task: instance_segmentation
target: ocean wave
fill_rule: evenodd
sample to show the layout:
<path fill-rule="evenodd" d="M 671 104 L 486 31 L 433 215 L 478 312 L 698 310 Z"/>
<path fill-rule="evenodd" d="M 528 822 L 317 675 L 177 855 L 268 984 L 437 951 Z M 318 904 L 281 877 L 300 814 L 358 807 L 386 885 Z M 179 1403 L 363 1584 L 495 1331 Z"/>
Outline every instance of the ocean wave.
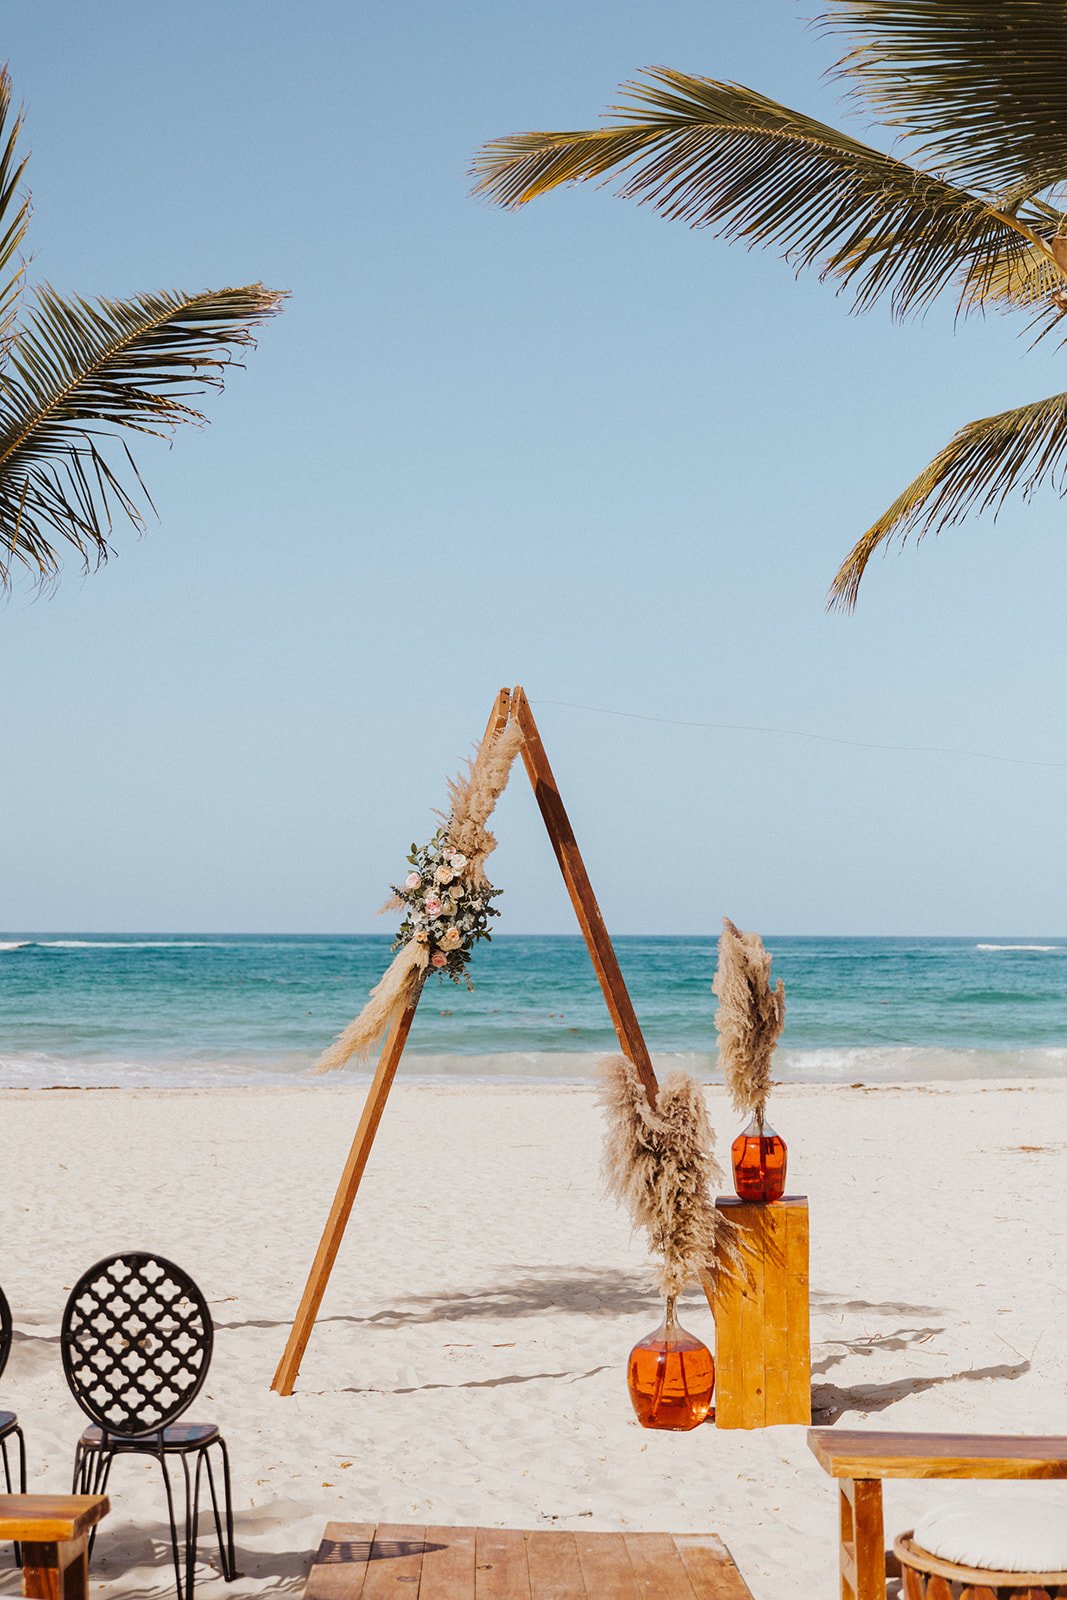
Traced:
<path fill-rule="evenodd" d="M 211 941 L 177 940 L 146 940 L 124 941 L 86 940 L 56 940 L 26 941 L 41 948 L 84 949 L 152 949 L 217 948 L 222 947 L 221 942 Z"/>
<path fill-rule="evenodd" d="M 310 1075 L 314 1052 L 293 1051 L 277 1057 L 250 1055 L 209 1059 L 86 1056 L 6 1051 L 0 1055 L 0 1088 L 208 1088 L 367 1083 L 369 1073 L 356 1071 L 321 1079 Z M 1067 1048 L 1046 1047 L 1022 1049 L 861 1046 L 779 1050 L 775 1058 L 775 1079 L 784 1084 L 915 1084 L 944 1081 L 1067 1079 Z M 590 1086 L 603 1052 L 503 1051 L 478 1055 L 409 1051 L 402 1075 L 407 1083 Z M 707 1084 L 722 1085 L 715 1056 L 707 1052 L 656 1052 L 652 1060 L 661 1079 L 673 1068 L 682 1067 Z"/>
<path fill-rule="evenodd" d="M 32 944 L 32 941 L 0 941 L 0 952 L 9 952 L 25 948 Z"/>
<path fill-rule="evenodd" d="M 978 943 L 975 948 L 981 951 L 999 952 L 1016 951 L 1024 951 L 1050 953 L 1067 951 L 1067 946 L 1061 945 L 1026 944 L 1002 944 Z"/>

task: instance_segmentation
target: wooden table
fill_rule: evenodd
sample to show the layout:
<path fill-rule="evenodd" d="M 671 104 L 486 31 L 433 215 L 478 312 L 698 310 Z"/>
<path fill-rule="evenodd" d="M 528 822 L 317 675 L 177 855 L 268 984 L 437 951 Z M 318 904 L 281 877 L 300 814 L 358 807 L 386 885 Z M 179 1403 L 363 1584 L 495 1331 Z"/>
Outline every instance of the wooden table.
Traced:
<path fill-rule="evenodd" d="M 723 1543 L 714 1535 L 628 1534 L 562 1530 L 523 1530 L 330 1523 L 314 1558 L 304 1600 L 402 1600 L 406 1589 L 419 1600 L 751 1600 L 751 1594 Z"/>
<path fill-rule="evenodd" d="M 103 1495 L 72 1496 L 50 1495 L 0 1495 L 0 1539 L 21 1543 L 23 1564 L 22 1573 L 23 1595 L 39 1600 L 85 1600 L 88 1594 L 88 1569 L 87 1546 L 89 1532 L 109 1511 L 109 1500 Z"/>
<path fill-rule="evenodd" d="M 808 1434 L 808 1445 L 828 1475 L 839 1480 L 841 1600 L 886 1600 L 886 1559 L 882 1497 L 882 1479 L 1056 1479 L 1067 1478 L 1067 1437 L 1027 1437 L 944 1434 L 918 1434 L 813 1428 Z"/>

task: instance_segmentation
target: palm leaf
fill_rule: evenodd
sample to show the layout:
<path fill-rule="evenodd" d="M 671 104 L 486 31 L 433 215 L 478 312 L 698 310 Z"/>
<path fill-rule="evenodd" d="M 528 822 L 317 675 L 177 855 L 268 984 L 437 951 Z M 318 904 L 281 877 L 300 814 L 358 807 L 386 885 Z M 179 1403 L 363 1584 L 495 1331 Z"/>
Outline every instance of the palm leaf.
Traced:
<path fill-rule="evenodd" d="M 859 41 L 839 65 L 841 75 L 853 78 L 858 92 L 892 125 L 906 127 L 908 138 L 920 141 L 917 155 L 964 184 L 988 191 L 1015 191 L 1017 197 L 1033 194 L 1067 178 L 1067 11 L 1063 0 L 832 0 L 835 8 L 822 21 Z"/>
<path fill-rule="evenodd" d="M 113 514 L 118 511 L 140 526 L 138 491 L 150 503 L 128 447 L 115 436 L 132 432 L 168 436 L 179 423 L 205 420 L 187 401 L 205 390 L 222 388 L 224 369 L 235 361 L 235 351 L 255 343 L 252 329 L 278 308 L 282 296 L 259 284 L 193 294 L 170 292 L 140 295 L 127 300 L 63 298 L 47 285 L 37 291 L 36 305 L 9 343 L 6 365 L 0 377 L 0 583 L 9 584 L 13 563 L 20 563 L 45 581 L 59 573 L 56 537 L 77 549 L 85 565 L 107 558 Z"/>
<path fill-rule="evenodd" d="M 854 608 L 863 574 L 875 551 L 893 541 L 902 543 L 910 536 L 921 537 L 957 523 L 970 513 L 1000 507 L 1009 494 L 1018 488 L 1028 499 L 1042 483 L 1049 482 L 1060 495 L 1067 493 L 1067 393 L 966 424 L 858 541 L 834 578 L 830 594 L 831 607 Z"/>
<path fill-rule="evenodd" d="M 475 192 L 512 209 L 565 183 L 623 174 L 622 196 L 651 202 L 663 215 L 759 245 L 778 245 L 799 268 L 816 265 L 851 288 L 861 308 L 888 294 L 895 314 L 923 307 L 950 283 L 960 283 L 963 304 L 978 302 L 996 274 L 1031 251 L 1045 255 L 1054 274 L 1059 270 L 1045 236 L 1050 230 L 1044 209 L 1030 208 L 1010 215 L 962 188 L 907 164 L 746 88 L 658 68 L 628 87 L 629 99 L 611 109 L 607 126 L 583 132 L 525 133 L 487 143 L 474 162 Z"/>
<path fill-rule="evenodd" d="M 20 259 L 13 265 L 25 235 L 30 211 L 29 195 L 19 191 L 27 160 L 18 158 L 17 145 L 22 129 L 22 115 L 17 114 L 8 128 L 11 102 L 11 83 L 7 68 L 0 69 L 0 353 L 10 335 L 16 314 L 18 298 L 24 279 L 24 268 Z"/>

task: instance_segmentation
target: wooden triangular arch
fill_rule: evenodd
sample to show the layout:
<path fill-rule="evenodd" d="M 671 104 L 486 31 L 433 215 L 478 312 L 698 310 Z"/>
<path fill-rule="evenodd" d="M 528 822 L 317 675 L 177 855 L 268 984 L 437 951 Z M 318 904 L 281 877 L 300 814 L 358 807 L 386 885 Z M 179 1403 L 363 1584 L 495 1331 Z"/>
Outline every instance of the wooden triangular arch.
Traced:
<path fill-rule="evenodd" d="M 635 1066 L 653 1106 L 659 1089 L 649 1052 L 524 690 L 499 690 L 486 730 L 486 739 L 502 732 L 511 720 L 517 722 L 523 734 L 521 755 L 605 999 L 622 1051 Z M 283 1355 L 271 1386 L 282 1395 L 291 1395 L 329 1279 L 418 1004 L 421 984 L 387 1037 Z"/>

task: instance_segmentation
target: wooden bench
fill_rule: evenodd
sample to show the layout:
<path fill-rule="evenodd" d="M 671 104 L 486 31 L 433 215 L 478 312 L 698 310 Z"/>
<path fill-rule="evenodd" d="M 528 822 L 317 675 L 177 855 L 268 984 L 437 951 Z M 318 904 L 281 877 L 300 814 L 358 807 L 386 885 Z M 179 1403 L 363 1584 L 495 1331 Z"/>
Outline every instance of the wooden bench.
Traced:
<path fill-rule="evenodd" d="M 685 1535 L 546 1530 L 528 1530 L 329 1523 L 316 1553 L 305 1592 L 305 1600 L 403 1600 L 406 1585 L 418 1600 L 751 1600 L 751 1593 L 722 1542 L 713 1534 Z"/>
<path fill-rule="evenodd" d="M 839 1494 L 840 1538 L 840 1589 L 842 1600 L 885 1600 L 887 1571 L 882 1496 L 882 1479 L 1067 1479 L 1067 1437 L 1023 1437 L 811 1429 L 808 1434 L 809 1447 L 827 1474 L 842 1481 Z"/>
<path fill-rule="evenodd" d="M 60 1495 L 0 1495 L 0 1540 L 17 1542 L 21 1545 L 23 1595 L 39 1600 L 85 1600 L 88 1595 L 88 1567 L 87 1544 L 90 1531 L 109 1511 L 109 1500 L 103 1495 L 70 1496 Z"/>

